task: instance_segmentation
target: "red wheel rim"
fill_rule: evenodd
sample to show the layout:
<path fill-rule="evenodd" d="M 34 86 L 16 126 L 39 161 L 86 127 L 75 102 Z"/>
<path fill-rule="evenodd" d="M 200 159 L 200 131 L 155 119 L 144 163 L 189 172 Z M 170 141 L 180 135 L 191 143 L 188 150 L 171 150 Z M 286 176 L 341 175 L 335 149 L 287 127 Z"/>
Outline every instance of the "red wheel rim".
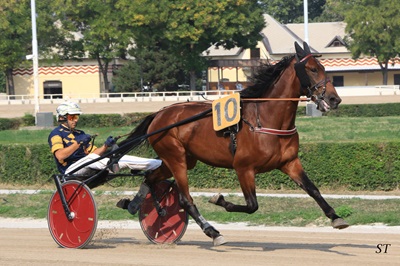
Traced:
<path fill-rule="evenodd" d="M 68 248 L 82 248 L 90 242 L 96 230 L 98 217 L 97 216 L 97 207 L 90 189 L 82 183 L 77 181 L 68 181 L 62 184 L 62 189 L 69 206 L 71 212 L 73 212 L 75 216 L 72 220 L 68 220 L 63 208 L 59 193 L 56 191 L 51 198 L 48 210 L 48 224 L 49 230 L 53 238 L 61 247 Z"/>
<path fill-rule="evenodd" d="M 150 193 L 148 194 L 141 207 L 139 213 L 139 219 L 141 227 L 145 235 L 151 242 L 159 244 L 165 243 L 169 244 L 179 241 L 186 231 L 188 220 L 188 214 L 179 205 L 179 195 L 176 186 L 170 183 L 172 181 L 163 181 L 154 185 L 154 190 L 162 208 L 166 211 L 166 216 L 160 216 L 153 204 L 153 199 Z"/>

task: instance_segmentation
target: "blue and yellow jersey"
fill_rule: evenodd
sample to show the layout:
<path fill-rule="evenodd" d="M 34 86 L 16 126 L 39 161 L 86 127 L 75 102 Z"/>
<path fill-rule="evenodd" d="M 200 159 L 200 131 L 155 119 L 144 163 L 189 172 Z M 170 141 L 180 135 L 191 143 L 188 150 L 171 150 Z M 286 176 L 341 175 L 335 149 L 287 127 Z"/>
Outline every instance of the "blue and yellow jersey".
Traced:
<path fill-rule="evenodd" d="M 70 129 L 65 126 L 61 124 L 56 128 L 49 133 L 48 142 L 53 156 L 57 150 L 67 147 L 73 144 L 76 136 L 81 135 L 86 133 L 80 130 L 76 130 L 70 131 Z M 70 157 L 62 161 L 58 161 L 56 157 L 54 156 L 57 166 L 58 170 L 63 174 L 69 166 L 80 159 L 84 157 L 91 152 L 93 152 L 96 148 L 94 145 L 93 148 L 90 142 L 85 148 L 82 144 Z"/>

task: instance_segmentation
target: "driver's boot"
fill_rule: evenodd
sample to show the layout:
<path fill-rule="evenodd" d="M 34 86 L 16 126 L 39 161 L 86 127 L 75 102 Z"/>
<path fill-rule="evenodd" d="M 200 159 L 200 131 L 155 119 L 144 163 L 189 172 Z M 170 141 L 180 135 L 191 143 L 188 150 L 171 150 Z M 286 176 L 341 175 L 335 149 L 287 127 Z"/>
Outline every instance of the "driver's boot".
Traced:
<path fill-rule="evenodd" d="M 149 187 L 146 183 L 142 183 L 138 192 L 135 196 L 132 201 L 127 198 L 122 199 L 115 205 L 118 207 L 123 209 L 127 209 L 133 216 L 139 210 L 142 203 L 146 197 L 146 195 L 150 192 L 150 188 Z"/>

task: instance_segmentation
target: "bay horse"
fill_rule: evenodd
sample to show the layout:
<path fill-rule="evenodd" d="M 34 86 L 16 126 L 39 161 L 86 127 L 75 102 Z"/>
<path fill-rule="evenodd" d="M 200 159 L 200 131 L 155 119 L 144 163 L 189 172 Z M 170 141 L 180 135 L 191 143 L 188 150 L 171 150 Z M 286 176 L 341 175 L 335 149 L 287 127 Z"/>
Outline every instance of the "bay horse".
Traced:
<path fill-rule="evenodd" d="M 222 195 L 215 195 L 210 202 L 223 207 L 229 212 L 253 213 L 259 208 L 256 196 L 255 175 L 277 169 L 286 174 L 316 201 L 327 217 L 331 220 L 333 228 L 342 229 L 349 226 L 324 199 L 317 188 L 309 178 L 303 168 L 298 156 L 299 146 L 299 136 L 295 126 L 296 111 L 301 96 L 306 96 L 316 103 L 318 109 L 323 112 L 337 108 L 341 101 L 332 83 L 327 77 L 324 67 L 311 52 L 306 42 L 302 48 L 295 42 L 296 54 L 285 57 L 275 64 L 269 64 L 262 67 L 254 77 L 252 85 L 241 91 L 241 116 L 235 135 L 235 148 L 233 152 L 231 138 L 225 136 L 223 130 L 214 132 L 211 112 L 206 111 L 211 108 L 211 102 L 188 102 L 171 105 L 146 117 L 121 144 L 149 133 L 168 127 L 168 129 L 152 135 L 147 140 L 163 163 L 161 167 L 148 175 L 136 195 L 127 208 L 131 214 L 135 214 L 152 184 L 173 176 L 180 194 L 179 203 L 197 223 L 206 235 L 213 239 L 214 246 L 226 243 L 223 236 L 205 220 L 196 207 L 189 192 L 187 171 L 195 167 L 197 160 L 215 167 L 235 169 L 247 205 L 237 205 L 225 200 Z M 203 114 L 194 120 L 190 118 L 199 114 Z M 179 123 L 184 120 L 190 120 L 189 122 Z"/>

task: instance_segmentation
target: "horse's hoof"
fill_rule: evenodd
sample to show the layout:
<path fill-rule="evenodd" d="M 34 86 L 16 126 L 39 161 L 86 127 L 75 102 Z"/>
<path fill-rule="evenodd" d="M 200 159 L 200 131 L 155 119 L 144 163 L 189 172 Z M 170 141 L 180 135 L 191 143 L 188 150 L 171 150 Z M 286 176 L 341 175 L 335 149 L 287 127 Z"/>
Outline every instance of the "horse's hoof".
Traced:
<path fill-rule="evenodd" d="M 128 209 L 128 206 L 130 202 L 130 200 L 126 198 L 122 199 L 115 205 L 119 208 L 124 209 Z"/>
<path fill-rule="evenodd" d="M 349 224 L 341 218 L 336 218 L 338 219 L 335 219 L 332 223 L 333 228 L 338 229 L 344 229 L 350 226 L 349 225 Z"/>
<path fill-rule="evenodd" d="M 213 239 L 213 244 L 214 246 L 218 246 L 223 245 L 227 243 L 222 235 L 219 236 Z"/>
<path fill-rule="evenodd" d="M 218 201 L 224 196 L 221 194 L 217 194 L 215 195 L 211 198 L 209 199 L 209 203 L 213 203 L 213 204 L 217 205 Z"/>

